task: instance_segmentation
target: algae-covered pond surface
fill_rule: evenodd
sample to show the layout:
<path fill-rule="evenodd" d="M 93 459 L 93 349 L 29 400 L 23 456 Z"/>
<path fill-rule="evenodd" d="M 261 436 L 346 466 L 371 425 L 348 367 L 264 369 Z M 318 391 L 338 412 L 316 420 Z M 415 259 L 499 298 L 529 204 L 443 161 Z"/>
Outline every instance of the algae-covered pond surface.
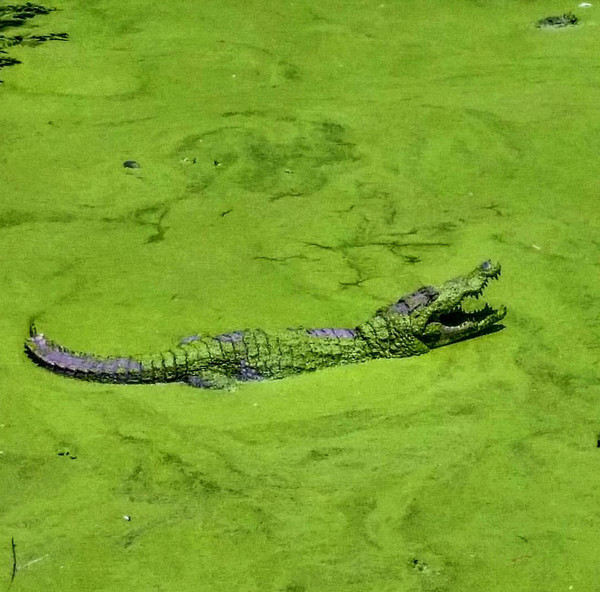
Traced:
<path fill-rule="evenodd" d="M 6 50 L 23 63 L 1 70 L 0 103 L 0 329 L 0 589 L 16 591 L 224 590 L 295 592 L 564 591 L 597 589 L 600 513 L 599 241 L 598 236 L 600 5 L 587 8 L 542 1 L 264 2 L 60 1 L 56 12 L 27 21 L 19 33 L 69 33 L 69 41 Z M 375 361 L 217 393 L 182 385 L 114 386 L 73 381 L 36 367 L 22 353 L 30 317 L 60 344 L 98 354 L 153 352 L 196 332 L 215 334 L 244 327 L 352 326 L 407 291 L 464 273 L 488 257 L 503 264 L 503 276 L 486 290 L 487 301 L 509 306 L 504 330 L 412 358 Z M 581 18 L 575 28 L 537 29 L 536 20 L 571 9 Z M 123 168 L 126 159 L 138 161 L 140 169 Z"/>

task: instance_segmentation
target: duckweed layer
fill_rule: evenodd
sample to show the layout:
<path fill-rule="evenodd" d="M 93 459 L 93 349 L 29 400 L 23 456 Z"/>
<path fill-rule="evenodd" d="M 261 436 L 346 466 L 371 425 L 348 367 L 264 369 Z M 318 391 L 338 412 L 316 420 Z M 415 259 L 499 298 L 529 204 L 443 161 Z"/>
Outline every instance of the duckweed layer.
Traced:
<path fill-rule="evenodd" d="M 0 306 L 0 587 L 7 590 L 17 558 L 11 591 L 141 591 L 380 592 L 593 590 L 597 583 L 596 565 L 600 413 L 597 183 L 599 144 L 596 7 L 578 11 L 579 26 L 539 30 L 537 20 L 575 7 L 534 2 L 318 2 L 90 2 L 63 0 L 54 12 L 22 26 L 23 32 L 67 31 L 70 42 L 11 48 L 10 55 L 23 63 L 1 71 Z M 503 263 L 503 281 L 489 288 L 491 300 L 509 305 L 505 331 L 438 350 L 435 355 L 333 369 L 220 394 L 172 384 L 123 387 L 70 381 L 37 368 L 26 359 L 21 348 L 32 315 L 57 341 L 100 354 L 150 352 L 191 333 L 217 334 L 246 327 L 353 326 L 374 308 L 424 283 L 438 283 L 490 257 Z"/>

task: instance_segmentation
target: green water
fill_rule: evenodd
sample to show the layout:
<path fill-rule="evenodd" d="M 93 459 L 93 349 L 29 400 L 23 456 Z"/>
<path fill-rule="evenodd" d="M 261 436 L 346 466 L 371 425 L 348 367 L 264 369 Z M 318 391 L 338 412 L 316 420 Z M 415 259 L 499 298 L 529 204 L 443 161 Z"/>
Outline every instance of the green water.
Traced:
<path fill-rule="evenodd" d="M 61 0 L 58 11 L 22 26 L 24 32 L 68 32 L 71 40 L 9 50 L 23 64 L 2 70 L 0 92 L 0 308 L 0 590 L 9 589 L 15 538 L 17 567 L 11 591 L 81 591 L 432 592 L 472 590 L 546 592 L 597 590 L 600 433 L 598 180 L 600 171 L 599 5 L 585 10 L 556 1 L 418 1 L 170 2 Z M 50 337 L 70 347 L 104 354 L 154 351 L 200 331 L 213 334 L 246 327 L 351 326 L 407 291 L 466 272 L 488 257 L 503 263 L 503 278 L 485 291 L 487 300 L 509 306 L 505 330 L 409 359 L 379 361 L 240 388 L 236 393 L 207 392 L 177 384 L 123 387 L 72 381 L 39 369 L 23 356 L 22 345 L 31 315 Z M 534 21 L 569 9 L 582 18 L 580 27 L 539 31 Z M 138 171 L 122 168 L 129 158 L 140 163 Z"/>

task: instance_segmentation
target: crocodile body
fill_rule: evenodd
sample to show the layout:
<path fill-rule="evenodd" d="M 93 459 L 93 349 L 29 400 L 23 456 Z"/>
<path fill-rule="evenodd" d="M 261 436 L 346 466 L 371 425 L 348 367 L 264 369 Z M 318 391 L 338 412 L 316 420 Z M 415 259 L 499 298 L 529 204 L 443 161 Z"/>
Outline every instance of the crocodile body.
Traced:
<path fill-rule="evenodd" d="M 184 339 L 175 347 L 153 355 L 133 357 L 104 357 L 71 351 L 49 340 L 32 325 L 25 349 L 28 356 L 39 365 L 61 374 L 89 381 L 118 383 L 122 384 L 180 382 L 203 388 L 235 388 L 237 383 L 269 379 L 279 379 L 303 372 L 379 358 L 406 357 L 425 353 L 434 348 L 487 332 L 506 315 L 506 310 L 503 306 L 496 310 L 488 306 L 473 312 L 465 312 L 460 305 L 467 296 L 479 297 L 489 281 L 500 276 L 500 266 L 487 260 L 467 275 L 452 279 L 438 287 L 426 286 L 404 296 L 394 303 L 379 310 L 368 320 L 354 328 L 289 329 L 270 333 L 259 329 L 236 331 L 211 337 L 195 335 Z"/>

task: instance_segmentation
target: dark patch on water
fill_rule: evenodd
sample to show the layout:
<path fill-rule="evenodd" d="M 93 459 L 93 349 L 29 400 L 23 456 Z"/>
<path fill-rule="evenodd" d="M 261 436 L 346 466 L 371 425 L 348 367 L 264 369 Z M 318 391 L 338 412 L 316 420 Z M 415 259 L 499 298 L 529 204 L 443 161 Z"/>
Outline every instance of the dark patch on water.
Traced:
<path fill-rule="evenodd" d="M 309 462 L 319 462 L 327 460 L 332 457 L 340 455 L 344 452 L 344 448 L 334 447 L 329 447 L 325 448 L 311 449 L 307 455 L 305 460 Z"/>
<path fill-rule="evenodd" d="M 198 165 L 184 169 L 189 176 L 188 191 L 202 190 L 217 182 L 235 185 L 249 192 L 262 194 L 274 199 L 309 196 L 322 189 L 329 181 L 329 166 L 361 159 L 353 143 L 348 140 L 349 132 L 340 123 L 329 121 L 272 120 L 265 117 L 259 126 L 240 121 L 241 125 L 213 129 L 204 133 L 190 135 L 182 141 L 176 151 L 178 162 L 189 162 L 196 158 Z M 225 112 L 224 117 L 253 117 L 252 112 Z M 287 73 L 294 77 L 292 70 Z"/>
<path fill-rule="evenodd" d="M 552 16 L 546 17 L 537 21 L 536 26 L 539 28 L 560 28 L 568 26 L 574 26 L 578 24 L 579 20 L 573 13 L 564 13 L 563 15 L 557 16 Z"/>
<path fill-rule="evenodd" d="M 416 570 L 420 572 L 424 572 L 428 571 L 429 567 L 427 563 L 422 560 L 418 558 L 413 558 L 410 562 L 411 566 Z"/>
<path fill-rule="evenodd" d="M 192 462 L 186 460 L 176 452 L 170 451 L 160 451 L 157 456 L 152 456 L 140 459 L 123 482 L 122 490 L 133 502 L 163 503 L 168 500 L 179 499 L 183 496 L 187 496 L 194 500 L 225 493 L 236 493 L 230 488 L 222 485 L 210 475 L 201 470 Z"/>
<path fill-rule="evenodd" d="M 70 455 L 72 454 L 67 450 L 68 451 L 62 451 L 57 453 L 57 456 L 64 457 L 68 458 L 72 460 L 76 460 L 78 456 L 74 455 Z"/>
<path fill-rule="evenodd" d="M 293 583 L 288 585 L 284 587 L 286 588 L 281 588 L 282 592 L 303 592 L 307 591 L 305 586 L 300 584 Z"/>

